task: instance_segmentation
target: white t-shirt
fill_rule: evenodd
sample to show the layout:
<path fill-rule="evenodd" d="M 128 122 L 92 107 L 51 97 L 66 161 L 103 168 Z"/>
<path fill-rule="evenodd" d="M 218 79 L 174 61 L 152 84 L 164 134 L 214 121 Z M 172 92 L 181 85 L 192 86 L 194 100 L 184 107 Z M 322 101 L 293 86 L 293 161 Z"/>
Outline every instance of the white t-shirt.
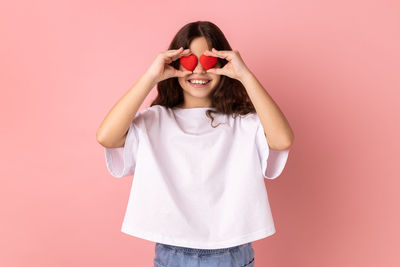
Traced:
<path fill-rule="evenodd" d="M 230 115 L 211 113 L 214 118 L 213 126 L 222 123 L 214 129 L 211 125 L 211 120 L 205 115 L 206 109 L 215 109 L 207 107 L 185 109 L 175 107 L 171 109 L 160 105 L 154 105 L 138 112 L 133 120 L 128 132 L 124 147 L 114 148 L 104 148 L 107 167 L 111 175 L 118 178 L 134 174 L 131 191 L 121 231 L 127 234 L 143 239 L 160 243 L 193 248 L 208 249 L 226 248 L 239 245 L 264 238 L 276 233 L 263 178 L 274 179 L 280 175 L 287 161 L 289 150 L 273 150 L 269 149 L 262 124 L 256 112 L 234 118 Z"/>

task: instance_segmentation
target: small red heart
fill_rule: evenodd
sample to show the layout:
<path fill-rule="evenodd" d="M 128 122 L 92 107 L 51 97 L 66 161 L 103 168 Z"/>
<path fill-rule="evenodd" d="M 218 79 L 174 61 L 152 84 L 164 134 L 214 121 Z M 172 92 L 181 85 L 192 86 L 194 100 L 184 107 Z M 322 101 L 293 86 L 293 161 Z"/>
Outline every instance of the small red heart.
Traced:
<path fill-rule="evenodd" d="M 201 65 L 203 66 L 205 70 L 207 70 L 213 67 L 217 62 L 217 57 L 209 56 L 207 56 L 203 54 L 202 56 L 201 54 L 200 61 Z"/>
<path fill-rule="evenodd" d="M 180 62 L 184 68 L 190 71 L 193 71 L 197 65 L 197 59 L 196 55 L 192 54 L 188 56 L 184 56 L 180 58 Z"/>

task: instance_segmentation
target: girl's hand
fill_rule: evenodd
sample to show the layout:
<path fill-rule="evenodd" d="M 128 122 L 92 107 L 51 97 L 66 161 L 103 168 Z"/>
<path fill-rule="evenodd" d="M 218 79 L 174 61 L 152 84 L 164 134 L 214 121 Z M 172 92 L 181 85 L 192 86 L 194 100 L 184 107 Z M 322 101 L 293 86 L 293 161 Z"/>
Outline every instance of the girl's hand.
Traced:
<path fill-rule="evenodd" d="M 207 56 L 212 56 L 222 58 L 227 60 L 229 62 L 222 68 L 212 68 L 207 70 L 207 72 L 216 74 L 220 75 L 224 75 L 234 79 L 241 80 L 244 76 L 250 72 L 250 71 L 245 64 L 242 59 L 238 51 L 236 50 L 232 51 L 228 50 L 217 50 L 214 48 L 212 48 L 212 51 L 207 50 L 203 53 Z"/>
<path fill-rule="evenodd" d="M 155 84 L 163 80 L 174 77 L 183 77 L 193 72 L 189 71 L 177 70 L 169 64 L 183 56 L 187 56 L 191 54 L 190 49 L 183 50 L 183 46 L 178 49 L 163 51 L 158 53 L 153 63 L 146 72 L 153 80 Z"/>

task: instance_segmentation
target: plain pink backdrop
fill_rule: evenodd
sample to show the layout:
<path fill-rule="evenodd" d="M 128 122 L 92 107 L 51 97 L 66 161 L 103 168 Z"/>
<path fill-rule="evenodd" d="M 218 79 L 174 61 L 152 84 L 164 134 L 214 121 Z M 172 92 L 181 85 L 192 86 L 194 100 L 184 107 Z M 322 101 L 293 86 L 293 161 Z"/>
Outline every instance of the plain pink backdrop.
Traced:
<path fill-rule="evenodd" d="M 115 179 L 107 172 L 103 148 L 96 142 L 96 131 L 106 114 L 116 102 L 136 81 L 153 61 L 159 51 L 166 50 L 175 33 L 186 23 L 207 19 L 218 25 L 225 34 L 233 49 L 238 50 L 246 63 L 280 107 L 290 122 L 295 134 L 295 140 L 284 173 L 274 181 L 265 180 L 277 231 L 273 236 L 253 242 L 256 266 L 292 267 L 400 266 L 399 164 L 400 14 L 399 1 L 313 1 L 195 1 L 11 1 L 1 3 L 0 29 L 1 81 L 1 185 L 0 266 L 8 267 L 87 266 L 152 266 L 155 244 L 120 232 L 133 177 Z M 156 95 L 155 87 L 141 108 L 147 107 Z"/>

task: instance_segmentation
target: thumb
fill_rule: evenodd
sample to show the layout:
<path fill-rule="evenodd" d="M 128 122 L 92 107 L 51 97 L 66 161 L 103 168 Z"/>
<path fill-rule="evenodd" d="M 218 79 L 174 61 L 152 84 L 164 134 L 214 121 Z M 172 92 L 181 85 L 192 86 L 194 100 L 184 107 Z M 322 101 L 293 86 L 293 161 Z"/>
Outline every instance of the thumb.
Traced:
<path fill-rule="evenodd" d="M 179 77 L 185 77 L 185 76 L 190 74 L 193 72 L 189 71 L 183 71 L 177 70 L 176 76 L 177 75 Z"/>
<path fill-rule="evenodd" d="M 219 74 L 217 70 L 214 68 L 210 68 L 212 69 L 208 69 L 206 72 L 215 74 Z"/>

